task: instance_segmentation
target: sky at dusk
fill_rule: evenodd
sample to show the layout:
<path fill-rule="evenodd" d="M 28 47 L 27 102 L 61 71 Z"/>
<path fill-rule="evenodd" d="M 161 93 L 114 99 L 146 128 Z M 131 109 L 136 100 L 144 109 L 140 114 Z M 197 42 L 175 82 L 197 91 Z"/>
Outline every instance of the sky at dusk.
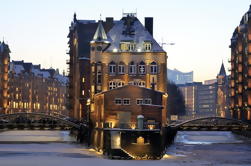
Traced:
<path fill-rule="evenodd" d="M 68 49 L 67 41 L 67 37 L 69 30 L 69 26 L 73 18 L 74 11 L 77 15 L 77 19 L 93 19 L 98 20 L 101 13 L 101 18 L 112 17 L 117 20 L 121 19 L 122 15 L 122 11 L 127 12 L 137 12 L 137 16 L 142 23 L 144 23 L 144 17 L 154 17 L 154 37 L 158 43 L 164 42 L 167 43 L 174 42 L 176 45 L 163 45 L 168 55 L 168 68 L 172 69 L 175 68 L 184 72 L 194 70 L 194 77 L 195 81 L 202 81 L 215 78 L 220 69 L 223 60 L 226 70 L 229 66 L 228 60 L 230 57 L 230 39 L 236 26 L 238 26 L 242 16 L 249 10 L 250 0 L 156 0 L 152 1 L 148 0 L 108 0 L 104 1 L 100 0 L 10 0 L 0 0 L 0 40 L 4 39 L 9 45 L 11 50 L 11 60 L 22 60 L 36 64 L 40 64 L 45 68 L 59 68 L 61 72 L 67 69 L 66 60 L 70 57 L 65 53 Z"/>

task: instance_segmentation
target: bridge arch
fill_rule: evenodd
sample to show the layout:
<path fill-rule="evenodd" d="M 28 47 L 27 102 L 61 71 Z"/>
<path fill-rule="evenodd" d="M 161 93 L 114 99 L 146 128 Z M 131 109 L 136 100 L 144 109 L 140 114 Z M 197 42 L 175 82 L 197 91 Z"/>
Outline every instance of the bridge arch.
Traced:
<path fill-rule="evenodd" d="M 219 117 L 202 117 L 204 118 L 199 118 L 185 121 L 178 124 L 174 124 L 170 126 L 173 127 L 178 128 L 187 127 L 194 128 L 192 127 L 202 128 L 204 127 L 211 128 L 211 129 L 215 127 L 222 128 L 227 127 L 232 129 L 235 128 L 242 128 L 249 129 L 250 131 L 251 125 L 245 122 L 239 120 L 227 118 Z"/>
<path fill-rule="evenodd" d="M 15 117 L 13 118 L 17 117 L 21 117 L 19 116 L 24 117 L 33 117 L 48 118 L 64 124 L 77 129 L 80 129 L 80 125 L 70 121 L 64 118 L 59 117 L 55 116 L 42 113 L 32 113 L 22 112 L 18 112 L 20 113 L 6 114 L 1 114 L 0 116 L 0 120 L 3 119 L 9 119 Z"/>

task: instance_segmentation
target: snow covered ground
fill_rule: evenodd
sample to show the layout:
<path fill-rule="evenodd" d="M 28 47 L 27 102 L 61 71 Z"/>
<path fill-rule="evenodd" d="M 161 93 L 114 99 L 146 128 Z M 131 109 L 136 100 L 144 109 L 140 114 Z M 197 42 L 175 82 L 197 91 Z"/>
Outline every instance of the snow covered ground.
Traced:
<path fill-rule="evenodd" d="M 18 131 L 12 132 L 6 132 L 0 133 L 0 162 L 0 166 L 82 166 L 86 165 L 91 166 L 107 165 L 112 166 L 140 166 L 138 165 L 147 166 L 188 166 L 195 166 L 200 165 L 209 166 L 213 165 L 240 166 L 251 165 L 251 143 L 248 139 L 234 135 L 228 132 L 180 132 L 176 139 L 176 142 L 168 149 L 167 153 L 162 160 L 156 160 L 152 161 L 146 160 L 113 160 L 107 159 L 102 155 L 80 144 L 73 143 L 67 132 L 53 131 L 38 131 L 34 132 L 28 131 Z M 37 135 L 38 137 L 37 142 L 41 139 L 45 142 L 36 143 L 34 142 Z M 9 143 L 3 142 L 1 140 L 5 140 L 9 137 Z M 25 139 L 25 143 L 20 143 L 21 139 Z M 28 142 L 29 138 L 31 138 L 33 143 Z M 62 140 L 66 140 L 66 142 L 61 142 Z M 14 142 L 18 139 L 18 143 Z M 46 136 L 49 139 L 46 141 Z"/>

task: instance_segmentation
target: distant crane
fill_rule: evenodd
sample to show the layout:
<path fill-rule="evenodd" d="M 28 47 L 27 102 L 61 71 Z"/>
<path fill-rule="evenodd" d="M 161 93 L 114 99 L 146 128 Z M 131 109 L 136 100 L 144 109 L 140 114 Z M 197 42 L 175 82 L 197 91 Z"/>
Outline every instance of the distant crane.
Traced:
<path fill-rule="evenodd" d="M 161 43 L 159 43 L 163 49 L 164 44 L 165 45 L 175 45 L 175 43 L 173 42 L 167 43 L 163 41 L 163 37 Z"/>

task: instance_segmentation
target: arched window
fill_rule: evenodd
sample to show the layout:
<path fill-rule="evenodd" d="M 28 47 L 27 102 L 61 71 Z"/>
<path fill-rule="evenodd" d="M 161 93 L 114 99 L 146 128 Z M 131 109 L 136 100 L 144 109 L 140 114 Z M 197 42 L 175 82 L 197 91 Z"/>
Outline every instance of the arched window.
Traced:
<path fill-rule="evenodd" d="M 136 66 L 134 62 L 131 62 L 129 65 L 129 74 L 136 74 Z"/>
<path fill-rule="evenodd" d="M 112 81 L 110 81 L 109 84 L 109 88 L 110 90 L 116 88 L 116 82 Z"/>
<path fill-rule="evenodd" d="M 124 74 L 125 72 L 125 66 L 123 62 L 120 62 L 118 66 L 118 73 L 120 74 Z"/>
<path fill-rule="evenodd" d="M 145 81 L 140 81 L 138 84 L 139 87 L 145 87 Z"/>
<path fill-rule="evenodd" d="M 139 64 L 139 68 L 138 71 L 139 69 L 139 74 L 145 74 L 146 72 L 146 67 L 144 62 L 142 60 Z"/>
<path fill-rule="evenodd" d="M 124 86 L 124 82 L 122 81 L 120 81 L 117 83 L 117 87 L 120 87 Z"/>
<path fill-rule="evenodd" d="M 109 74 L 110 74 L 114 75 L 116 72 L 116 66 L 115 62 L 112 61 L 109 65 Z"/>
<path fill-rule="evenodd" d="M 150 65 L 150 73 L 153 74 L 157 74 L 158 70 L 158 67 L 156 62 L 152 62 Z"/>

